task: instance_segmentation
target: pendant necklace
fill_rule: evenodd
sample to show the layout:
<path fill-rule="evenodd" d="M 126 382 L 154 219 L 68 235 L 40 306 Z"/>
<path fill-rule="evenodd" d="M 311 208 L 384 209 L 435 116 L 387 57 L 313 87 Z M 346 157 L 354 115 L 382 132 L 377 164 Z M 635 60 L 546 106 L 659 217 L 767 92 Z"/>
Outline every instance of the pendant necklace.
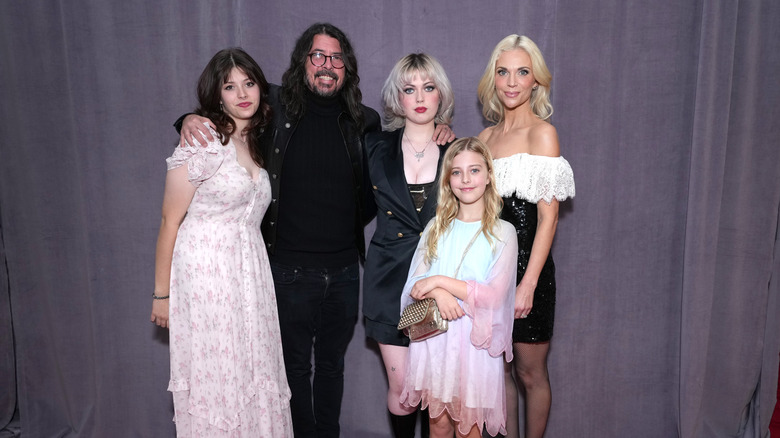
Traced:
<path fill-rule="evenodd" d="M 424 156 L 428 145 L 430 144 L 431 140 L 428 140 L 421 151 L 416 150 L 414 146 L 414 145 L 408 136 L 404 132 L 404 136 L 408 142 L 410 147 L 414 152 L 414 156 L 417 160 L 419 162 Z"/>
<path fill-rule="evenodd" d="M 242 138 L 236 137 L 235 135 L 231 135 L 231 137 L 239 142 L 241 146 L 247 147 L 248 146 L 246 140 L 245 140 Z"/>

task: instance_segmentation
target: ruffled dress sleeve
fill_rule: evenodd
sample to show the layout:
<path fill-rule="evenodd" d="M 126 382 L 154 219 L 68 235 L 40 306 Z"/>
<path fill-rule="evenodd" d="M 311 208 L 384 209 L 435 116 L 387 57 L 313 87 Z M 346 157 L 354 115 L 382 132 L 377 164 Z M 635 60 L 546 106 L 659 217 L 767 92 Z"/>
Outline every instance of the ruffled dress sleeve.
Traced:
<path fill-rule="evenodd" d="M 566 159 L 561 156 L 553 157 L 534 155 L 522 153 L 494 160 L 494 170 L 496 177 L 496 186 L 499 193 L 502 197 L 509 197 L 514 195 L 521 199 L 535 203 L 542 200 L 549 204 L 553 198 L 560 201 L 575 197 L 575 187 L 572 168 Z"/>
<path fill-rule="evenodd" d="M 207 143 L 205 147 L 195 140 L 195 146 L 185 143 L 185 146 L 175 148 L 172 156 L 166 159 L 167 167 L 167 171 L 187 164 L 188 178 L 193 185 L 197 187 L 215 174 L 221 166 L 227 152 L 227 148 L 218 141 L 220 136 L 209 126 L 205 125 L 208 130 L 215 139 Z"/>
<path fill-rule="evenodd" d="M 511 361 L 513 357 L 512 342 L 512 333 L 514 318 L 514 306 L 515 288 L 517 271 L 516 266 L 518 250 L 518 245 L 514 227 L 508 222 L 500 221 L 500 241 L 495 243 L 491 261 L 487 273 L 477 277 L 483 280 L 467 280 L 467 297 L 462 306 L 467 316 L 472 319 L 472 328 L 470 336 L 470 341 L 477 349 L 486 349 L 491 356 L 496 357 L 503 353 L 507 362 Z"/>

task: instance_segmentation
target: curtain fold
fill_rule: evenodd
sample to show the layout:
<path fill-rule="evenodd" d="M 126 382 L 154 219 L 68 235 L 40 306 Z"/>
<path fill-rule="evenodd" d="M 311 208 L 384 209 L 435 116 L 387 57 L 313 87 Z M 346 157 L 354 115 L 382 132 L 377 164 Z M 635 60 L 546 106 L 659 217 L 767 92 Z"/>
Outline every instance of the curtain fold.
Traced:
<path fill-rule="evenodd" d="M 12 420 L 17 403 L 16 374 L 16 363 L 11 312 L 8 272 L 3 235 L 2 220 L 0 220 L 0 430 L 8 427 Z M 0 219 L 2 216 L 2 208 L 0 208 Z"/>
<path fill-rule="evenodd" d="M 765 341 L 763 352 L 761 378 L 759 383 L 756 403 L 758 407 L 758 418 L 753 424 L 757 427 L 753 436 L 768 437 L 768 428 L 771 422 L 774 411 L 774 407 L 778 402 L 778 373 L 774 371 L 778 368 L 778 363 L 780 347 L 780 317 L 777 316 L 780 311 L 780 204 L 778 210 L 776 218 L 776 228 L 772 261 L 773 268 L 769 281 L 769 292 L 767 302 L 767 308 L 770 315 L 774 312 L 774 317 L 767 318 L 763 336 Z"/>
<path fill-rule="evenodd" d="M 761 73 L 777 66 L 778 57 L 772 53 L 771 42 L 777 33 L 768 18 L 772 9 L 766 2 L 703 2 L 695 114 L 692 144 L 691 174 L 689 182 L 684 266 L 680 395 L 680 436 L 687 437 L 735 436 L 764 436 L 772 412 L 771 407 L 757 402 L 776 392 L 777 332 L 766 329 L 776 327 L 780 309 L 771 290 L 771 278 L 778 273 L 778 261 L 775 257 L 777 210 L 780 203 L 780 154 L 776 144 L 768 144 L 766 138 L 777 138 L 777 131 L 769 121 L 779 98 L 777 82 Z"/>
<path fill-rule="evenodd" d="M 691 144 L 691 168 L 688 182 L 683 266 L 680 367 L 679 376 L 679 433 L 681 437 L 697 437 L 706 414 L 702 405 L 707 364 L 707 354 L 711 341 L 710 330 L 713 307 L 718 239 L 719 214 L 723 200 L 723 176 L 726 158 L 726 144 L 731 93 L 737 3 L 704 2 L 701 13 L 698 58 L 696 64 L 697 73 Z"/>

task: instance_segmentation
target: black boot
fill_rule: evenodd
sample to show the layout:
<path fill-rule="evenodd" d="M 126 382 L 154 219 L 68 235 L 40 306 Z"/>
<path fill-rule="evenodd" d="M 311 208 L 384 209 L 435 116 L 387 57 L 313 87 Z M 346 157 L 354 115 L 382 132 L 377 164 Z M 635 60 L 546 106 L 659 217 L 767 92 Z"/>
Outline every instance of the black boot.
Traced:
<path fill-rule="evenodd" d="M 397 438 L 415 438 L 415 430 L 417 417 L 417 413 L 416 411 L 410 414 L 401 416 L 389 413 L 394 437 Z"/>
<path fill-rule="evenodd" d="M 419 410 L 421 419 L 421 438 L 429 438 L 430 434 L 429 416 L 429 412 L 427 408 Z"/>

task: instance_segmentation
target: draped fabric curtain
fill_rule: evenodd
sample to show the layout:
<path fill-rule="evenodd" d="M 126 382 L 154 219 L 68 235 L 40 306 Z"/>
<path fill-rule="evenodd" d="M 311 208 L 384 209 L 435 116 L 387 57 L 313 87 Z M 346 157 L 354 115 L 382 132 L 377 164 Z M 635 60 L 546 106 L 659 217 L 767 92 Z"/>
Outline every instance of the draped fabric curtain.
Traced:
<path fill-rule="evenodd" d="M 771 378 L 778 358 L 778 252 L 778 206 L 780 202 L 780 163 L 778 159 L 777 94 L 780 83 L 768 73 L 773 69 L 762 60 L 777 59 L 776 51 L 780 33 L 765 14 L 777 6 L 764 2 L 708 2 L 703 5 L 701 25 L 691 148 L 691 161 L 683 260 L 680 389 L 681 436 L 764 436 L 775 400 L 768 392 L 776 390 L 777 380 Z"/>
<path fill-rule="evenodd" d="M 476 135 L 485 127 L 475 90 L 493 46 L 510 33 L 526 34 L 538 43 L 553 74 L 553 123 L 558 129 L 562 152 L 574 169 L 578 197 L 562 204 L 554 251 L 557 266 L 558 296 L 555 331 L 549 361 L 554 400 L 546 437 L 765 437 L 775 401 L 780 344 L 780 80 L 780 3 L 767 0 L 550 1 L 498 0 L 490 2 L 339 0 L 315 6 L 307 2 L 184 1 L 76 2 L 31 0 L 0 3 L 0 334 L 0 435 L 33 437 L 174 436 L 168 378 L 168 334 L 149 323 L 155 245 L 167 157 L 178 140 L 170 123 L 195 106 L 195 80 L 211 56 L 222 47 L 242 46 L 260 63 L 270 81 L 279 84 L 296 38 L 313 22 L 329 21 L 348 33 L 358 55 L 364 103 L 380 110 L 379 89 L 396 60 L 407 53 L 424 51 L 438 58 L 449 74 L 456 97 L 455 131 L 458 136 Z M 366 340 L 361 321 L 348 351 L 341 433 L 346 437 L 389 437 L 383 367 L 375 343 Z"/>

